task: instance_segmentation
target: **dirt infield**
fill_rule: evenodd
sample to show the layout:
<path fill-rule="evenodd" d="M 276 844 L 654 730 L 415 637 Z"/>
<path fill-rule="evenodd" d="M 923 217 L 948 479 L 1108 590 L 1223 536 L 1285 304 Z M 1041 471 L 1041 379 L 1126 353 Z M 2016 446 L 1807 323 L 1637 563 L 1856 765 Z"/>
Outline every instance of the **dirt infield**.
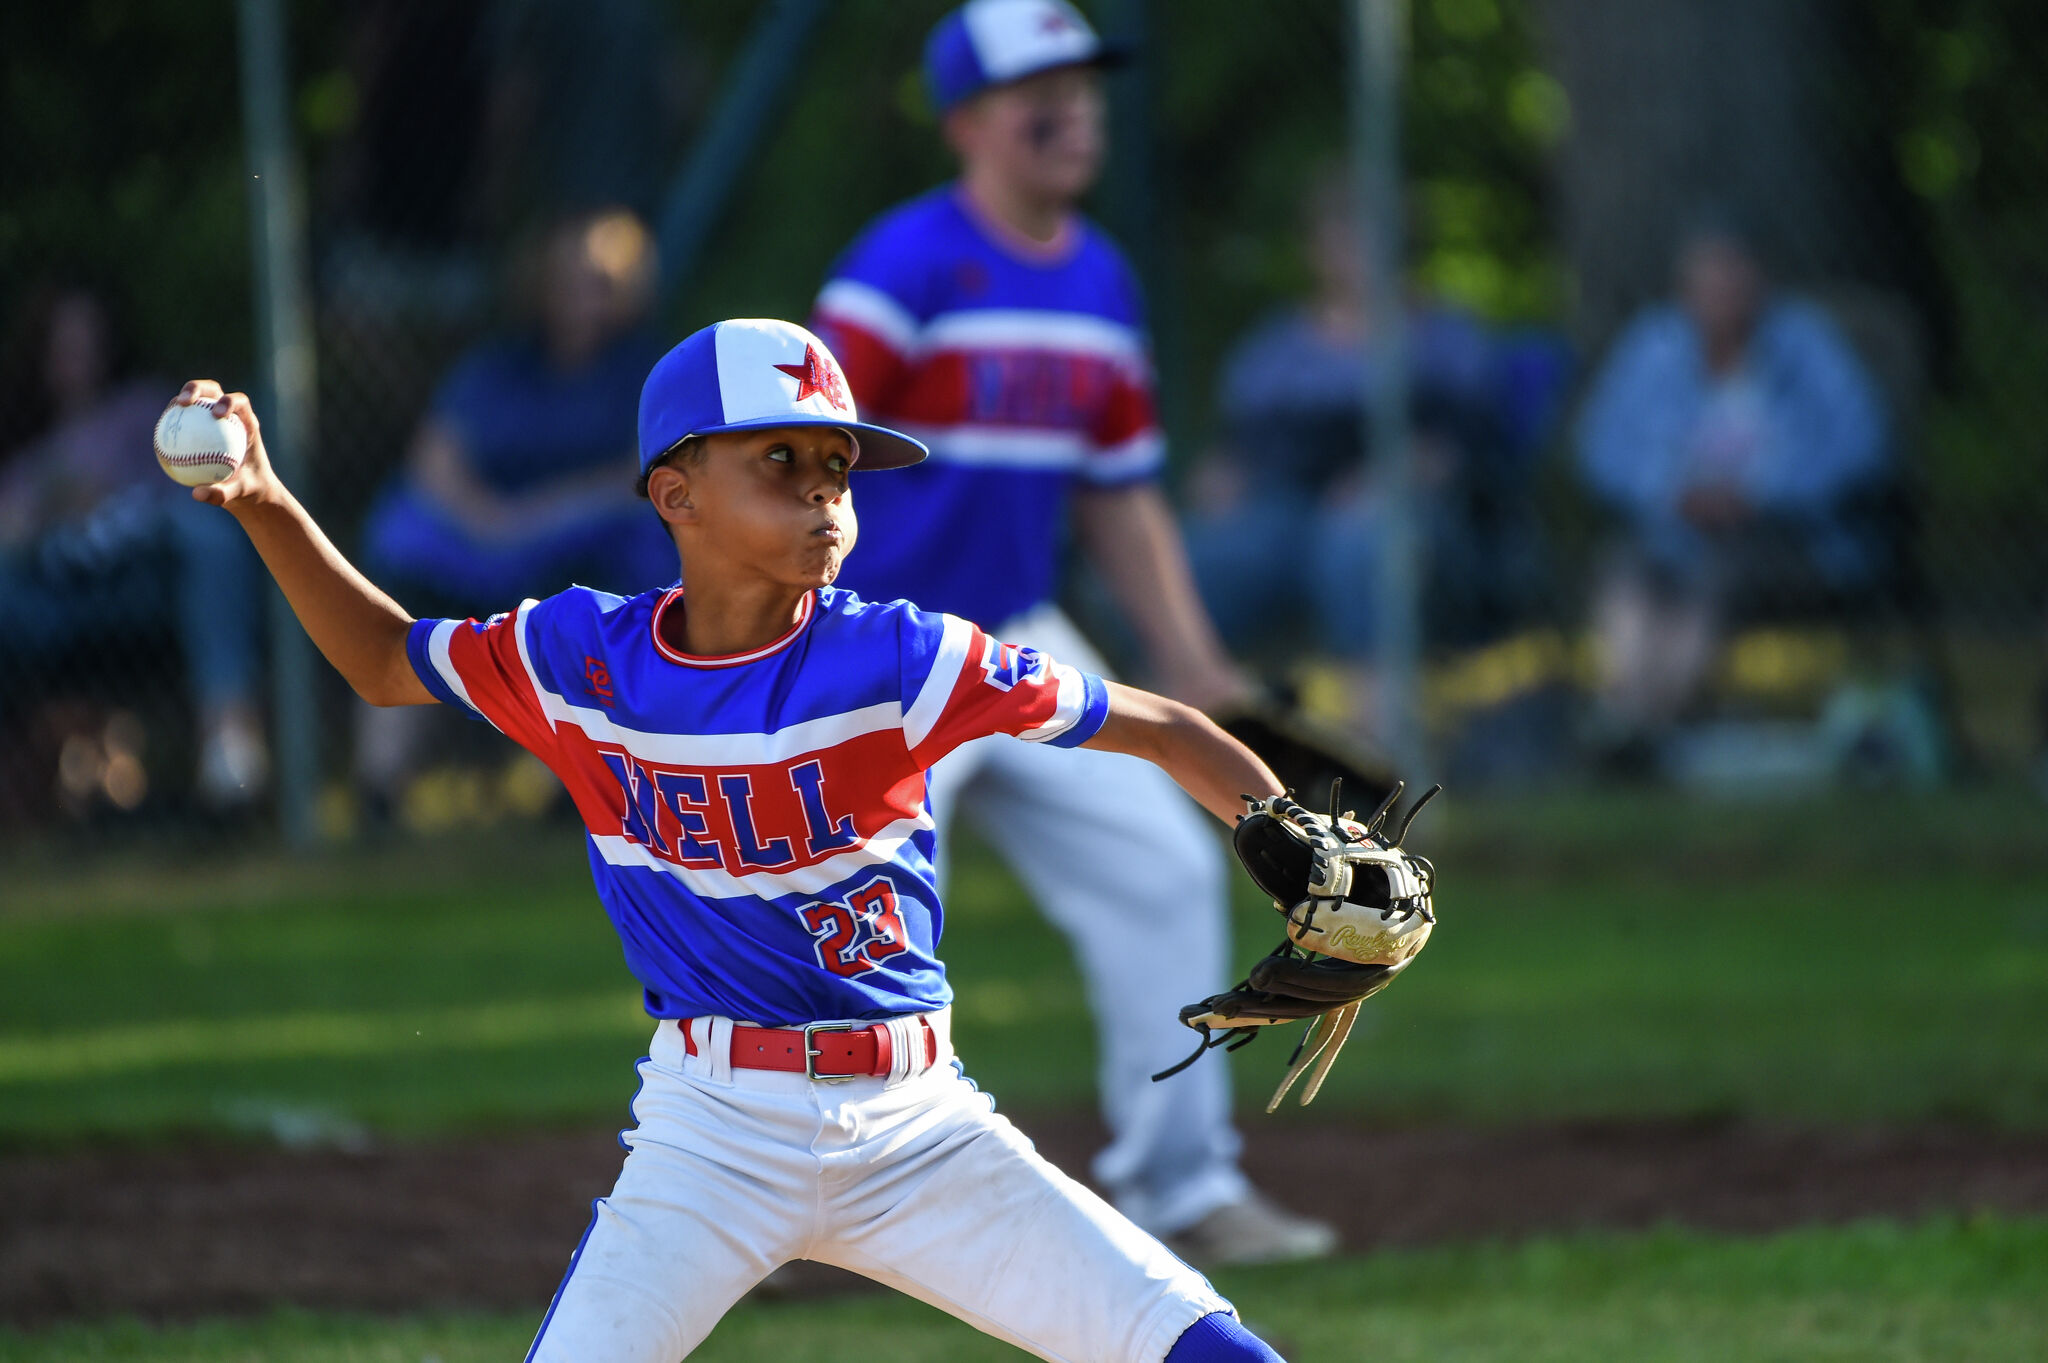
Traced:
<path fill-rule="evenodd" d="M 292 1305 L 389 1311 L 426 1307 L 537 1308 L 547 1301 L 587 1218 L 589 1201 L 606 1190 L 622 1156 L 610 1130 L 352 1152 L 228 1147 L 0 1157 L 0 1321 L 22 1325 L 124 1312 L 165 1319 Z M 2048 1134 L 1997 1136 L 1953 1130 L 1861 1132 L 1622 1124 L 1487 1131 L 1436 1128 L 1385 1132 L 1305 1123 L 1247 1122 L 1249 1169 L 1270 1187 L 1292 1170 L 1309 1172 L 1354 1250 L 1590 1227 L 1638 1228 L 1668 1222 L 1737 1232 L 1798 1224 L 1982 1209 L 2048 1214 Z M 1101 1137 L 1092 1119 L 1039 1116 L 1019 1120 L 1049 1157 L 1078 1170 Z M 859 1280 L 806 1267 L 800 1288 L 838 1291 Z"/>

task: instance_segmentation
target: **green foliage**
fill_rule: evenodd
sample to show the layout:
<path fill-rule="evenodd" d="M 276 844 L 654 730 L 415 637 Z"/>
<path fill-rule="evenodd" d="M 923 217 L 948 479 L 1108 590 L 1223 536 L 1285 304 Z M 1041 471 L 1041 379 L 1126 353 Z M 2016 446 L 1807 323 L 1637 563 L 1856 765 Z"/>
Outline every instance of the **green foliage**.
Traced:
<path fill-rule="evenodd" d="M 1878 42 L 1891 56 L 1890 135 L 1899 176 L 1930 214 L 1941 281 L 1953 318 L 1947 349 L 1932 358 L 1942 384 L 1927 421 L 1929 550 L 1937 580 L 1993 610 L 2035 610 L 2048 571 L 2037 528 L 2048 516 L 2048 484 L 2041 479 L 2043 414 L 2038 376 L 2048 364 L 2048 329 L 2043 329 L 2043 281 L 2048 281 L 2048 200 L 2041 171 L 2048 154 L 2048 77 L 2037 9 L 2000 0 L 1947 0 L 1933 5 L 1890 0 L 1870 12 Z"/>
<path fill-rule="evenodd" d="M 1304 1266 L 1220 1273 L 1215 1278 L 1249 1323 L 1296 1363 L 1348 1363 L 1362 1357 L 1456 1363 L 1555 1363 L 1592 1358 L 1624 1358 L 1653 1363 L 1856 1361 L 1868 1363 L 2020 1363 L 2048 1347 L 2048 1222 L 1975 1219 L 1905 1227 L 1876 1223 L 1739 1240 L 1679 1232 L 1585 1236 L 1373 1255 Z M 259 1319 L 154 1328 L 135 1323 L 73 1325 L 27 1334 L 0 1329 L 0 1363 L 106 1360 L 124 1363 L 244 1363 L 288 1357 L 303 1363 L 474 1363 L 519 1356 L 536 1324 L 535 1317 L 432 1316 L 399 1321 L 281 1312 Z M 972 1363 L 1025 1357 L 910 1299 L 891 1295 L 780 1305 L 740 1304 L 691 1358 L 709 1362 L 770 1358 L 795 1363 Z"/>
<path fill-rule="evenodd" d="M 227 371 L 247 366 L 251 307 L 233 5 L 219 0 L 172 6 L 94 0 L 39 10 L 0 54 L 0 186 L 0 309 L 11 309 L 35 283 L 59 278 L 109 286 L 126 309 L 145 361 Z"/>

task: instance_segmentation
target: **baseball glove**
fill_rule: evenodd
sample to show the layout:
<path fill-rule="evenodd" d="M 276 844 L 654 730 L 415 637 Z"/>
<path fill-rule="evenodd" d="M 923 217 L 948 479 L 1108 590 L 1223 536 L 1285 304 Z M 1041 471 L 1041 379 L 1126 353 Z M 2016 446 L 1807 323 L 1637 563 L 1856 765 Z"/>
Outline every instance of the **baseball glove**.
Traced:
<path fill-rule="evenodd" d="M 1442 787 L 1433 785 L 1387 829 L 1389 816 L 1404 787 L 1397 781 L 1372 816 L 1363 823 L 1337 809 L 1342 785 L 1332 784 L 1332 813 L 1316 815 L 1287 796 L 1246 797 L 1249 812 L 1238 821 L 1232 844 L 1245 869 L 1286 920 L 1285 939 L 1234 988 L 1182 1008 L 1181 1021 L 1201 1034 L 1201 1043 L 1185 1061 L 1153 1077 L 1157 1081 L 1177 1073 L 1217 1046 L 1235 1050 L 1255 1039 L 1263 1027 L 1312 1018 L 1266 1111 L 1273 1112 L 1301 1075 L 1313 1068 L 1299 1100 L 1304 1106 L 1314 1099 L 1350 1032 L 1361 1004 L 1404 971 L 1427 942 L 1435 923 L 1432 902 L 1435 874 L 1430 862 L 1400 846 L 1416 814 Z"/>

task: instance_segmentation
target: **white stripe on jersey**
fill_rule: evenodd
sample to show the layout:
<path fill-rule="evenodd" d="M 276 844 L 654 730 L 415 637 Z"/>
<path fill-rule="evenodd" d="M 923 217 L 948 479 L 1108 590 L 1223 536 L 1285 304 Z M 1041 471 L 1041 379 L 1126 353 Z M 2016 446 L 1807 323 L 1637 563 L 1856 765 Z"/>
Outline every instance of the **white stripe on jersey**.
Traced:
<path fill-rule="evenodd" d="M 431 630 L 428 638 L 427 651 L 429 661 L 443 681 L 471 712 L 482 716 L 482 712 L 471 698 L 466 687 L 449 654 L 449 642 L 456 628 L 463 627 L 464 622 L 445 618 Z"/>
<path fill-rule="evenodd" d="M 907 746 L 913 751 L 924 742 L 938 722 L 966 664 L 974 630 L 968 621 L 949 615 L 944 617 L 942 638 L 931 667 L 912 704 L 901 720 Z"/>
<path fill-rule="evenodd" d="M 1080 467 L 1083 478 L 1094 481 L 1113 481 L 1149 472 L 1158 467 L 1164 457 L 1164 436 L 1157 428 L 1150 428 L 1118 444 L 1101 448 L 1090 454 Z"/>
<path fill-rule="evenodd" d="M 1072 430 L 964 425 L 933 426 L 899 421 L 896 428 L 927 444 L 934 459 L 978 466 L 1067 471 L 1081 467 L 1094 448 L 1085 434 Z"/>
<path fill-rule="evenodd" d="M 619 746 L 645 762 L 674 767 L 725 767 L 777 765 L 808 753 L 832 748 L 866 734 L 896 728 L 903 722 L 900 702 L 881 702 L 844 713 L 803 721 L 769 733 L 689 734 L 644 731 L 617 724 L 606 711 L 574 704 L 535 685 L 543 712 L 553 724 L 567 723 L 582 730 L 594 742 Z"/>
<path fill-rule="evenodd" d="M 1066 733 L 1081 719 L 1086 705 L 1086 684 L 1079 670 L 1071 665 L 1054 663 L 1052 670 L 1058 679 L 1057 706 L 1054 714 L 1039 726 L 1022 732 L 1019 737 L 1028 742 L 1044 742 Z"/>
<path fill-rule="evenodd" d="M 856 847 L 809 866 L 787 872 L 759 871 L 737 874 L 722 868 L 687 868 L 661 858 L 645 846 L 620 835 L 589 834 L 589 842 L 609 865 L 646 867 L 674 876 L 689 892 L 703 898 L 755 898 L 767 900 L 789 895 L 818 896 L 871 867 L 904 860 L 913 863 L 923 860 L 908 840 L 916 833 L 934 828 L 927 807 L 915 817 L 896 820 Z"/>
<path fill-rule="evenodd" d="M 532 660 L 529 641 L 530 613 L 538 603 L 534 598 L 526 598 L 517 608 L 513 622 L 513 634 L 519 656 L 533 694 L 544 700 L 547 694 L 542 687 Z"/>
<path fill-rule="evenodd" d="M 922 355 L 941 350 L 1048 350 L 1087 354 L 1143 370 L 1147 364 L 1144 345 L 1138 333 L 1123 324 L 1093 314 L 1032 309 L 977 309 L 938 314 L 927 321 L 917 339 L 917 349 Z"/>
<path fill-rule="evenodd" d="M 900 353 L 908 353 L 916 343 L 919 326 L 916 318 L 895 299 L 881 290 L 856 280 L 840 278 L 827 282 L 816 300 L 815 311 L 823 315 L 841 318 L 871 333 Z"/>

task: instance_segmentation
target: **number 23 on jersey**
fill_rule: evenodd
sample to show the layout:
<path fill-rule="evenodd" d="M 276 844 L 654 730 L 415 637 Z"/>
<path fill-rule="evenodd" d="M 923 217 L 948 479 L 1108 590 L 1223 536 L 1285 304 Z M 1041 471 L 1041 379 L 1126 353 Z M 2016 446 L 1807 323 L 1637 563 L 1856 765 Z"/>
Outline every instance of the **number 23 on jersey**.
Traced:
<path fill-rule="evenodd" d="M 838 976 L 849 977 L 878 968 L 883 960 L 908 949 L 908 937 L 895 890 L 886 876 L 879 875 L 839 902 L 819 902 L 806 906 L 799 915 L 814 939 L 814 947 L 821 965 Z"/>

